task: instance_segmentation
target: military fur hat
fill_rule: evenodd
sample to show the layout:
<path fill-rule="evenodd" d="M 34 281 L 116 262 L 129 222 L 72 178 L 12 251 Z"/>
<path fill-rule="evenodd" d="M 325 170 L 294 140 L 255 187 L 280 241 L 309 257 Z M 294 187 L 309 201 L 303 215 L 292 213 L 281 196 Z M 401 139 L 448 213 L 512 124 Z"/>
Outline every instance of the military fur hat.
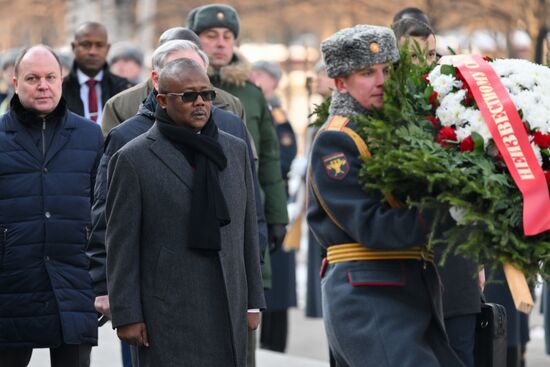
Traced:
<path fill-rule="evenodd" d="M 144 56 L 143 52 L 136 46 L 128 42 L 122 41 L 112 45 L 109 55 L 109 64 L 114 63 L 119 60 L 132 60 L 138 65 L 142 66 L 144 62 Z"/>
<path fill-rule="evenodd" d="M 328 77 L 334 78 L 348 75 L 355 71 L 378 64 L 384 64 L 390 62 L 395 62 L 399 60 L 399 53 L 393 31 L 385 27 L 365 25 L 356 25 L 355 27 L 342 29 L 323 41 L 321 44 L 321 49 L 326 66 Z"/>
<path fill-rule="evenodd" d="M 192 9 L 187 18 L 187 27 L 194 31 L 198 35 L 205 30 L 218 27 L 227 28 L 232 31 L 236 38 L 238 37 L 240 28 L 240 22 L 238 14 L 234 8 L 225 4 L 210 4 Z"/>
<path fill-rule="evenodd" d="M 262 60 L 261 61 L 257 61 L 252 64 L 252 69 L 255 70 L 261 70 L 268 74 L 269 75 L 274 79 L 278 81 L 280 80 L 282 76 L 282 72 L 280 68 L 276 63 Z"/>

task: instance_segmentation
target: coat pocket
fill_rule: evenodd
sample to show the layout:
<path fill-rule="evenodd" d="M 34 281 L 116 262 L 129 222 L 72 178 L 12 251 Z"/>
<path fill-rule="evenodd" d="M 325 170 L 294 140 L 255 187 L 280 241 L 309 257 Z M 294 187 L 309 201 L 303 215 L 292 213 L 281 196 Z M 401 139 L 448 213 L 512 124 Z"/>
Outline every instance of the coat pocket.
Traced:
<path fill-rule="evenodd" d="M 0 270 L 2 270 L 4 262 L 5 247 L 6 247 L 7 240 L 7 236 L 8 228 L 4 226 L 0 225 Z"/>
<path fill-rule="evenodd" d="M 347 274 L 349 284 L 355 287 L 368 286 L 405 286 L 406 282 L 406 275 L 404 265 L 402 262 L 390 261 L 362 261 L 360 267 L 350 269 Z"/>

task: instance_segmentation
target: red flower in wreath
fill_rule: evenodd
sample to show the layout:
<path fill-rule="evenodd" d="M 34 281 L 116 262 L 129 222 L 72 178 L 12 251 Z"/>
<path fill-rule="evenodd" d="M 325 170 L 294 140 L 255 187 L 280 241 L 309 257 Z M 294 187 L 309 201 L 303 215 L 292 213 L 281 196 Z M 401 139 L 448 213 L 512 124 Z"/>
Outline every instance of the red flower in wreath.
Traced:
<path fill-rule="evenodd" d="M 466 138 L 460 143 L 460 151 L 463 152 L 469 152 L 473 151 L 475 146 L 474 141 L 471 135 Z"/>
<path fill-rule="evenodd" d="M 434 108 L 436 108 L 439 104 L 437 99 L 438 95 L 438 93 L 434 91 L 429 98 L 429 104 Z"/>
<path fill-rule="evenodd" d="M 534 141 L 541 149 L 545 149 L 549 147 L 550 147 L 550 134 L 545 134 L 538 130 L 533 134 Z"/>
<path fill-rule="evenodd" d="M 549 183 L 550 185 L 550 171 L 544 171 L 544 173 L 547 183 Z"/>
<path fill-rule="evenodd" d="M 434 115 L 430 115 L 426 117 L 427 120 L 431 122 L 435 130 L 439 129 L 440 125 L 440 123 L 437 117 L 433 116 Z"/>
<path fill-rule="evenodd" d="M 421 77 L 421 78 L 425 83 L 426 84 L 430 83 L 429 82 L 428 77 L 429 74 L 423 74 Z"/>
<path fill-rule="evenodd" d="M 452 145 L 451 142 L 455 142 L 457 141 L 456 130 L 450 127 L 445 127 L 441 129 L 437 135 L 437 140 L 436 140 L 441 146 L 445 147 L 449 147 Z"/>

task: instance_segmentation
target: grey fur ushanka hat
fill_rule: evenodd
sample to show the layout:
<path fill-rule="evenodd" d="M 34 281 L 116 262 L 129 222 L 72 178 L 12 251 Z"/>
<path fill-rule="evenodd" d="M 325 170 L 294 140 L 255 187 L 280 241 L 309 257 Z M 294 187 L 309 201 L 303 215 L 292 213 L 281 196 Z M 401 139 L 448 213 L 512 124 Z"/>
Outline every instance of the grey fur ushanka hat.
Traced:
<path fill-rule="evenodd" d="M 363 69 L 378 64 L 384 64 L 390 62 L 395 62 L 399 60 L 399 53 L 393 31 L 386 27 L 366 25 L 357 25 L 353 27 L 342 29 L 323 41 L 321 44 L 321 49 L 326 67 L 328 76 L 332 78 L 345 76 L 357 70 Z"/>

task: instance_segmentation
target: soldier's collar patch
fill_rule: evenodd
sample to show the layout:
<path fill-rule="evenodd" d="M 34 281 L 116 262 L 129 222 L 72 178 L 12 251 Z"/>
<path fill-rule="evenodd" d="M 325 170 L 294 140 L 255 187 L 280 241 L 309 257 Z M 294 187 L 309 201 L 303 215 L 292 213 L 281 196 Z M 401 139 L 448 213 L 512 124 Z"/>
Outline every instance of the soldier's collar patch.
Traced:
<path fill-rule="evenodd" d="M 337 180 L 342 180 L 346 177 L 349 172 L 350 166 L 345 154 L 341 152 L 337 152 L 324 157 L 323 158 L 323 163 L 325 170 L 326 174 L 331 178 Z"/>

